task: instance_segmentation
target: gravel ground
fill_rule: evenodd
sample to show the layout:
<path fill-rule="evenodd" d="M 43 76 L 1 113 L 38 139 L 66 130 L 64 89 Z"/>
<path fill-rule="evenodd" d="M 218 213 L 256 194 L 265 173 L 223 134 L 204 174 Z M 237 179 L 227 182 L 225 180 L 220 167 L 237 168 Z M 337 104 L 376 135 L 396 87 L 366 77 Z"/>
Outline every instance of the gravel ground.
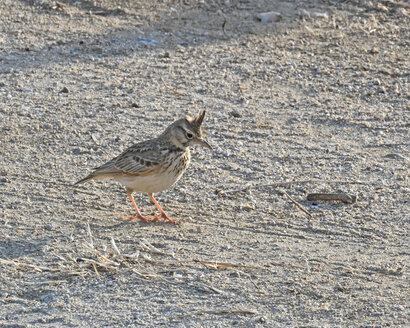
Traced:
<path fill-rule="evenodd" d="M 220 1 L 2 0 L 0 4 L 1 225 L 0 232 L 0 327 L 406 327 L 409 322 L 409 284 L 408 280 L 409 244 L 409 124 L 410 96 L 409 79 L 410 7 L 405 1 L 303 1 L 299 2 L 230 0 Z M 162 206 L 180 224 L 129 222 L 119 219 L 134 212 L 121 185 L 107 180 L 74 187 L 72 183 L 134 143 L 159 135 L 170 122 L 203 109 L 208 112 L 203 125 L 213 150 L 194 148 L 191 167 L 177 185 L 157 195 Z M 310 193 L 344 193 L 358 199 L 354 203 L 307 201 Z M 147 216 L 156 210 L 146 195 L 136 195 L 136 201 Z M 271 22 L 258 21 L 257 14 L 272 11 L 279 12 Z"/>

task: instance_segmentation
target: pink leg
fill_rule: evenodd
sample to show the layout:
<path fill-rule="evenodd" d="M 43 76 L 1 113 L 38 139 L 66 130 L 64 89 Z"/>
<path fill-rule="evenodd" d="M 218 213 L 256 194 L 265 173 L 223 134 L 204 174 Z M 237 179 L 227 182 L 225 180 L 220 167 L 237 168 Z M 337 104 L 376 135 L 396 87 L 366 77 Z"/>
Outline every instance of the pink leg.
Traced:
<path fill-rule="evenodd" d="M 133 220 L 138 219 L 142 220 L 146 222 L 156 221 L 156 219 L 149 219 L 143 216 L 142 215 L 137 207 L 133 197 L 132 194 L 129 194 L 129 197 L 136 211 L 136 213 L 137 215 L 133 217 L 134 216 L 124 216 L 123 219 Z"/>
<path fill-rule="evenodd" d="M 160 211 L 161 215 L 160 217 L 155 217 L 155 221 L 156 220 L 164 219 L 167 220 L 172 223 L 176 224 L 176 221 L 168 217 L 164 211 L 154 197 L 152 193 L 150 193 L 148 194 L 151 199 Z"/>

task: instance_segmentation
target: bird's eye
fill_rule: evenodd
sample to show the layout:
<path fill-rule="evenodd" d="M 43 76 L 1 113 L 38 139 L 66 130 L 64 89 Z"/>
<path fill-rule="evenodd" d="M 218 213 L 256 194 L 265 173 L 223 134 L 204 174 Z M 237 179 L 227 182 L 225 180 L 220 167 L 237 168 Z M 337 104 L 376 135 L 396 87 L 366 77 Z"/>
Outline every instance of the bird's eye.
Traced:
<path fill-rule="evenodd" d="M 187 131 L 186 136 L 188 139 L 192 139 L 193 138 L 193 134 L 189 132 L 188 133 Z"/>

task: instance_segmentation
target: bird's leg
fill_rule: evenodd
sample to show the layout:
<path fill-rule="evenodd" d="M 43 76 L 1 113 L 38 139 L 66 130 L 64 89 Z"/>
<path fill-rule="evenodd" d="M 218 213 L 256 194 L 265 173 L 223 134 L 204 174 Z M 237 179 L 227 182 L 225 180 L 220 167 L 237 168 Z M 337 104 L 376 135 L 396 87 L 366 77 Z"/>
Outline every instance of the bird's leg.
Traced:
<path fill-rule="evenodd" d="M 148 194 L 151 199 L 157 207 L 161 213 L 161 216 L 157 217 L 154 217 L 155 221 L 156 220 L 164 219 L 167 220 L 172 223 L 176 224 L 176 221 L 168 217 L 164 211 L 154 197 L 152 193 L 150 193 Z"/>
<path fill-rule="evenodd" d="M 131 193 L 130 192 L 129 197 L 136 211 L 136 213 L 137 215 L 133 217 L 134 216 L 124 216 L 123 219 L 133 220 L 138 219 L 142 220 L 146 222 L 156 221 L 158 219 L 149 219 L 143 216 L 142 215 L 139 210 L 137 206 Z"/>

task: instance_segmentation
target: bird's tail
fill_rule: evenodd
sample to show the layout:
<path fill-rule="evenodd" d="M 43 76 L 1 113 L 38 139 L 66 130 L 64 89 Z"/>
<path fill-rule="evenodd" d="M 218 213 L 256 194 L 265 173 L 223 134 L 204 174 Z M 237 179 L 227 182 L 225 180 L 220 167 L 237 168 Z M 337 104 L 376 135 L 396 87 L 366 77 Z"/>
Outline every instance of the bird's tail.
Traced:
<path fill-rule="evenodd" d="M 94 171 L 84 178 L 78 181 L 73 185 L 76 185 L 80 184 L 93 180 L 109 179 L 114 177 L 121 176 L 124 174 L 121 170 L 116 169 L 115 164 L 116 157 L 114 159 L 97 168 L 94 168 Z"/>
<path fill-rule="evenodd" d="M 74 185 L 76 185 L 84 183 L 92 180 L 95 179 L 95 176 L 94 176 L 91 174 L 86 177 L 74 183 Z"/>
<path fill-rule="evenodd" d="M 93 172 L 84 178 L 74 183 L 74 185 L 85 183 L 92 180 L 98 180 L 109 179 L 114 178 L 118 176 L 122 176 L 124 174 L 120 172 L 111 173 L 101 172 L 98 170 L 94 172 Z"/>

